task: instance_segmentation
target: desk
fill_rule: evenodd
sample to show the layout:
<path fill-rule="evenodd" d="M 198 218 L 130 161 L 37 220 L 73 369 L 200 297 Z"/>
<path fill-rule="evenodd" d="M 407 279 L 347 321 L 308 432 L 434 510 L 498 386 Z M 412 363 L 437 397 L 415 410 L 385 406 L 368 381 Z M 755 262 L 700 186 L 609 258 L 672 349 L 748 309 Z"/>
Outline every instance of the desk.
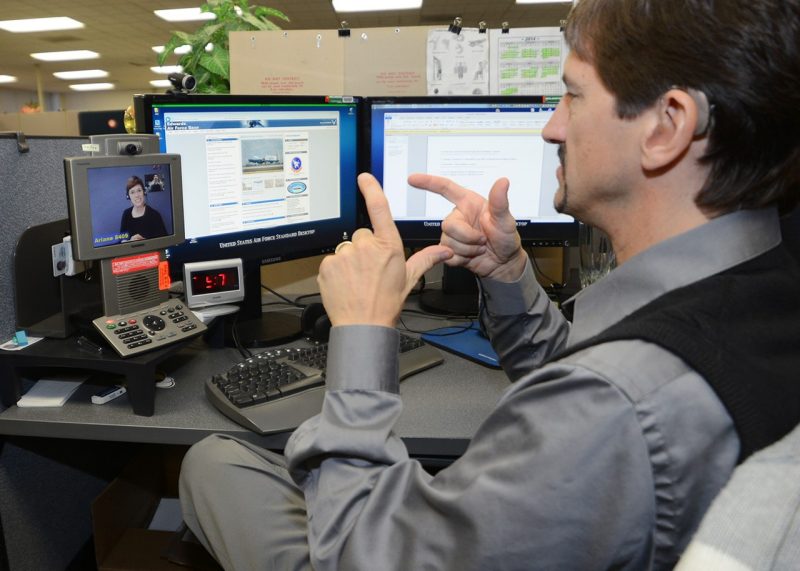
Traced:
<path fill-rule="evenodd" d="M 270 449 L 283 450 L 290 432 L 261 436 L 243 428 L 226 417 L 205 400 L 204 379 L 242 359 L 238 352 L 232 348 L 212 349 L 199 337 L 165 359 L 158 365 L 177 380 L 174 389 L 156 389 L 153 416 L 135 415 L 127 395 L 101 406 L 91 404 L 90 399 L 98 385 L 82 385 L 63 407 L 49 409 L 10 407 L 0 413 L 0 435 L 8 437 L 6 446 L 0 438 L 0 501 L 0 516 L 8 553 L 0 553 L 0 569 L 57 569 L 65 566 L 91 535 L 90 502 L 116 474 L 98 474 L 98 465 L 120 465 L 142 445 L 190 445 L 213 433 L 231 434 Z M 405 406 L 395 429 L 413 456 L 429 461 L 449 462 L 464 452 L 469 441 L 509 383 L 502 371 L 490 369 L 443 351 L 444 363 L 405 379 L 399 387 Z M 411 326 L 426 330 L 450 323 L 423 321 L 415 317 L 404 320 Z"/>
<path fill-rule="evenodd" d="M 213 433 L 231 434 L 270 449 L 282 450 L 290 432 L 261 436 L 241 427 L 223 415 L 206 400 L 203 387 L 205 379 L 214 372 L 226 370 L 230 365 L 242 359 L 235 349 L 210 349 L 201 338 L 197 338 L 180 351 L 162 361 L 158 366 L 176 379 L 176 386 L 171 389 L 156 389 L 154 413 L 151 417 L 135 415 L 126 395 L 102 406 L 91 404 L 90 399 L 97 386 L 82 386 L 62 408 L 20 408 L 13 406 L 0 413 L 0 434 L 4 435 L 128 442 L 190 445 Z M 502 371 L 486 368 L 443 351 L 445 363 L 406 379 L 400 385 L 405 407 L 396 428 L 412 455 L 454 457 L 463 453 L 469 440 L 509 383 Z"/>

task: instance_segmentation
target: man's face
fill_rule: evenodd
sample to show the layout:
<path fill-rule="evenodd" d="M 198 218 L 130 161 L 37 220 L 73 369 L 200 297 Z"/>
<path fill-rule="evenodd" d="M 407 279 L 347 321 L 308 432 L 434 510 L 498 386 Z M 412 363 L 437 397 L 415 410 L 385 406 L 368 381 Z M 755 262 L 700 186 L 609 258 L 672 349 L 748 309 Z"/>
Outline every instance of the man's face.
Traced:
<path fill-rule="evenodd" d="M 558 170 L 559 189 L 554 200 L 555 208 L 588 223 L 597 220 L 600 208 L 609 201 L 624 199 L 630 189 L 635 173 L 641 174 L 638 158 L 638 138 L 635 121 L 620 119 L 615 110 L 615 99 L 603 84 L 592 65 L 570 54 L 565 62 L 564 79 L 567 90 L 555 113 L 543 130 L 543 136 L 548 142 L 558 144 L 561 166 Z"/>
<path fill-rule="evenodd" d="M 129 190 L 129 196 L 131 201 L 134 206 L 142 206 L 145 201 L 144 195 L 144 191 L 141 185 L 136 185 Z"/>

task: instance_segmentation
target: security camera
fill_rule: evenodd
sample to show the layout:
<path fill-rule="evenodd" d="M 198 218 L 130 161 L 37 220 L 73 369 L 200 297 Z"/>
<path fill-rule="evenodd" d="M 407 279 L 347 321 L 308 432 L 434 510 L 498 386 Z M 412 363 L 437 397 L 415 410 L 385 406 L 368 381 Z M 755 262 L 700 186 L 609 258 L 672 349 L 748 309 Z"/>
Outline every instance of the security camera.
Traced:
<path fill-rule="evenodd" d="M 168 74 L 168 78 L 176 91 L 183 92 L 192 92 L 196 87 L 196 79 L 191 75 L 177 72 Z"/>
<path fill-rule="evenodd" d="M 137 141 L 121 141 L 117 143 L 118 153 L 122 155 L 137 155 L 142 153 L 143 148 L 141 142 Z"/>

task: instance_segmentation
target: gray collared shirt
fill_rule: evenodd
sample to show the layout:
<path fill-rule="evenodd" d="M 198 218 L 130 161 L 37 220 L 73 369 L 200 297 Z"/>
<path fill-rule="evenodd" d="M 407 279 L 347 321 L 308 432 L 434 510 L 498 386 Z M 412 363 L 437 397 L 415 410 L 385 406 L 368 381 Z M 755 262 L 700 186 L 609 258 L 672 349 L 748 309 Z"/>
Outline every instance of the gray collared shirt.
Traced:
<path fill-rule="evenodd" d="M 444 570 L 555 569 L 671 569 L 714 496 L 728 479 L 738 457 L 739 443 L 729 416 L 706 382 L 676 356 L 643 341 L 619 341 L 592 347 L 558 362 L 540 365 L 560 349 L 594 335 L 664 293 L 736 265 L 774 247 L 781 240 L 776 215 L 771 211 L 742 211 L 723 216 L 639 254 L 576 296 L 572 326 L 555 309 L 536 283 L 530 266 L 516 284 L 483 281 L 490 335 L 508 376 L 513 382 L 460 459 L 432 478 L 412 459 L 392 429 L 402 407 L 397 384 L 397 332 L 373 325 L 333 328 L 328 365 L 328 388 L 322 413 L 298 427 L 285 449 L 292 475 L 305 491 L 312 561 L 316 569 Z"/>

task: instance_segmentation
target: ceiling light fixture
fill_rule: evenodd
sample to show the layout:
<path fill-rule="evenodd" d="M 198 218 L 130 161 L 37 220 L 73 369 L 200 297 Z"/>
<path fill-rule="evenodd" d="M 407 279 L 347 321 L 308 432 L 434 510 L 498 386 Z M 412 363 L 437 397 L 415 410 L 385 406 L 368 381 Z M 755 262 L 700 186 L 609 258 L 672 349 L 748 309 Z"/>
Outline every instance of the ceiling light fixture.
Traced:
<path fill-rule="evenodd" d="M 88 83 L 86 84 L 75 84 L 68 86 L 72 89 L 78 91 L 84 91 L 107 90 L 114 89 L 114 83 Z"/>
<path fill-rule="evenodd" d="M 86 79 L 108 77 L 109 73 L 107 71 L 99 69 L 93 69 L 89 70 L 80 70 L 70 71 L 54 72 L 53 75 L 60 79 L 67 80 Z"/>
<path fill-rule="evenodd" d="M 17 77 L 9 75 L 0 75 L 0 83 L 12 83 L 17 81 Z"/>
<path fill-rule="evenodd" d="M 99 53 L 88 50 L 72 50 L 70 51 L 44 52 L 30 54 L 31 57 L 38 60 L 51 62 L 56 61 L 70 61 L 91 59 L 95 59 L 100 57 Z"/>
<path fill-rule="evenodd" d="M 159 10 L 154 10 L 155 15 L 160 18 L 167 21 L 174 22 L 194 21 L 203 20 L 212 20 L 216 18 L 215 14 L 211 12 L 202 12 L 200 8 L 171 9 Z"/>
<path fill-rule="evenodd" d="M 333 0 L 332 4 L 335 12 L 361 12 L 376 11 L 395 10 L 416 9 L 420 8 L 422 4 L 422 0 Z"/>
<path fill-rule="evenodd" d="M 183 71 L 182 66 L 178 65 L 171 66 L 158 66 L 150 67 L 150 70 L 156 73 L 160 74 L 179 73 Z"/>
<path fill-rule="evenodd" d="M 516 4 L 557 4 L 572 3 L 573 0 L 516 0 Z"/>
<path fill-rule="evenodd" d="M 191 45 L 187 44 L 183 45 L 178 47 L 173 50 L 173 53 L 181 55 L 191 52 Z M 152 46 L 152 50 L 158 54 L 163 53 L 164 49 L 163 45 L 158 46 Z"/>
<path fill-rule="evenodd" d="M 83 28 L 83 23 L 68 17 L 50 17 L 48 18 L 42 18 L 0 21 L 0 29 L 15 33 L 24 33 Z"/>
<path fill-rule="evenodd" d="M 172 82 L 168 79 L 160 79 L 158 80 L 151 80 L 149 83 L 151 86 L 159 88 L 171 88 L 172 86 Z"/>

